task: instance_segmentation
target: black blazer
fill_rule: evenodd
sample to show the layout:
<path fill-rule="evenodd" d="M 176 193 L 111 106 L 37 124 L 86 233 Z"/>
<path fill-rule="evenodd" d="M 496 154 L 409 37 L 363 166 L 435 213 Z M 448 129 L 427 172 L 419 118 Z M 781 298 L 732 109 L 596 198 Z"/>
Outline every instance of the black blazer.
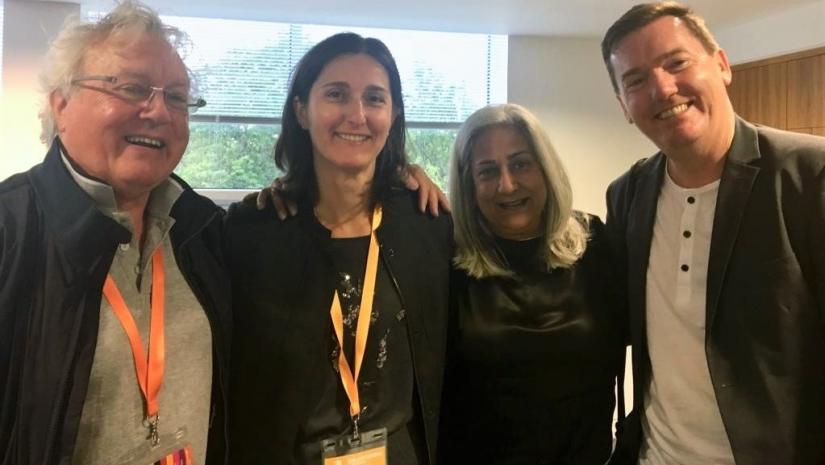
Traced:
<path fill-rule="evenodd" d="M 279 221 L 271 208 L 258 212 L 253 205 L 235 204 L 229 211 L 227 227 L 227 248 L 234 289 L 235 335 L 230 393 L 230 462 L 234 464 L 292 464 L 299 429 L 317 402 L 320 372 L 325 368 L 313 354 L 326 351 L 329 338 L 329 308 L 336 284 L 334 268 L 318 246 L 321 239 L 311 206 L 302 208 L 297 217 Z M 416 196 L 405 191 L 396 193 L 383 204 L 383 221 L 377 231 L 383 263 L 397 280 L 407 317 L 416 387 L 430 462 L 434 464 L 446 341 L 449 276 L 453 251 L 451 218 L 443 214 L 437 218 L 416 211 Z"/>
<path fill-rule="evenodd" d="M 705 350 L 714 391 L 737 465 L 811 465 L 825 463 L 825 274 L 825 148 L 825 139 L 755 126 L 737 118 L 734 138 L 728 153 L 721 178 L 713 226 L 708 269 Z M 636 464 L 642 434 L 640 421 L 644 394 L 650 380 L 650 363 L 646 346 L 645 319 L 646 274 L 658 197 L 666 166 L 665 154 L 659 153 L 636 164 L 608 188 L 608 231 L 627 278 L 634 374 L 634 410 L 624 423 L 612 464 Z"/>

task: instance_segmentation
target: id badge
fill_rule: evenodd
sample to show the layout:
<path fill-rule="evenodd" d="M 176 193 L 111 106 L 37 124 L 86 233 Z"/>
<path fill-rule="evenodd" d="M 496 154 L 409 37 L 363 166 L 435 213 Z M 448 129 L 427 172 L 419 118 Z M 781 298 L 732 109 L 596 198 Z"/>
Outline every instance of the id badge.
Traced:
<path fill-rule="evenodd" d="M 345 435 L 339 438 L 322 441 L 323 465 L 387 465 L 387 432 L 386 427 L 374 430 L 362 432 L 359 438 L 355 439 L 350 435 Z"/>
<path fill-rule="evenodd" d="M 191 446 L 186 446 L 167 455 L 151 465 L 194 465 L 194 461 L 192 459 Z"/>

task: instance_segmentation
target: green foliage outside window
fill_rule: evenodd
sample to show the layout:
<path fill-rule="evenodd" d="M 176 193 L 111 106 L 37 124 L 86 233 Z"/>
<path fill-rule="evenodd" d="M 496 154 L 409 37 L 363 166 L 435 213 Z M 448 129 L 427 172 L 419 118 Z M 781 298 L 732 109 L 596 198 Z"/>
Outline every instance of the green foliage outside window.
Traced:
<path fill-rule="evenodd" d="M 190 141 L 187 151 L 175 172 L 195 188 L 226 189 L 257 189 L 269 185 L 278 174 L 273 157 L 273 149 L 281 127 L 273 125 L 214 123 L 190 123 Z"/>
<path fill-rule="evenodd" d="M 190 123 L 190 146 L 175 172 L 193 187 L 215 189 L 257 189 L 269 185 L 280 173 L 273 160 L 273 151 L 280 129 L 277 125 L 220 123 Z M 414 128 L 407 131 L 407 149 L 410 162 L 420 165 L 444 191 L 447 187 L 449 159 L 456 133 L 455 129 L 422 129 Z"/>
<path fill-rule="evenodd" d="M 409 161 L 419 165 L 424 169 L 430 178 L 446 193 L 449 175 L 449 161 L 457 132 L 457 129 L 407 129 L 407 149 Z"/>

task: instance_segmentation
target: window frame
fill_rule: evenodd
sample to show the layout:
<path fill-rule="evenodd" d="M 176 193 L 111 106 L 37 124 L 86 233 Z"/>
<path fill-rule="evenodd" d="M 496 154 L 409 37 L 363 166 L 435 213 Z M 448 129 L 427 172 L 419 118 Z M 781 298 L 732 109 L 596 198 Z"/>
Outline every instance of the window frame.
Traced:
<path fill-rule="evenodd" d="M 507 89 L 507 65 L 509 60 L 507 43 L 510 41 L 507 35 L 489 33 L 472 35 L 485 36 L 483 40 L 486 44 L 486 50 L 480 47 L 478 50 L 486 61 L 486 71 L 479 75 L 478 80 L 482 80 L 481 101 L 472 105 L 495 103 L 499 99 L 506 101 Z M 278 116 L 246 116 L 226 115 L 210 113 L 208 105 L 203 111 L 190 115 L 189 122 L 200 124 L 223 124 L 280 126 L 283 120 Z M 292 29 L 306 26 L 313 27 L 317 26 L 345 30 L 350 29 L 363 35 L 382 37 L 381 31 L 442 34 L 447 31 L 407 31 L 376 27 L 352 27 L 341 25 L 328 25 L 285 23 L 274 21 L 259 21 L 265 23 L 288 25 L 290 38 L 294 33 L 298 38 L 303 33 L 299 30 L 296 34 Z M 406 119 L 406 130 L 448 130 L 457 132 L 465 118 L 460 116 L 470 111 L 467 106 L 456 103 L 456 111 L 455 118 L 461 121 L 417 121 Z M 196 192 L 206 196 L 222 205 L 241 200 L 248 194 L 266 186 L 256 186 L 256 188 L 236 189 L 208 188 L 195 188 Z M 193 63 L 196 78 L 200 75 L 199 66 Z M 442 72 L 440 68 L 436 67 L 431 69 L 437 73 Z M 468 76 L 458 78 L 470 83 Z M 218 105 L 216 112 L 227 110 Z M 430 118 L 429 114 L 420 114 L 421 118 Z M 171 24 L 177 24 L 171 17 L 167 17 Z M 369 28 L 376 30 L 374 34 L 368 33 Z M 444 81 L 451 86 L 453 81 Z M 450 118 L 447 114 L 440 118 Z M 468 90 L 474 87 L 468 84 Z M 210 99 L 206 95 L 207 105 Z M 294 67 L 299 62 L 295 59 Z M 205 18 L 219 20 L 222 18 Z M 187 152 L 186 156 L 193 155 Z M 276 113 L 281 113 L 275 108 Z"/>

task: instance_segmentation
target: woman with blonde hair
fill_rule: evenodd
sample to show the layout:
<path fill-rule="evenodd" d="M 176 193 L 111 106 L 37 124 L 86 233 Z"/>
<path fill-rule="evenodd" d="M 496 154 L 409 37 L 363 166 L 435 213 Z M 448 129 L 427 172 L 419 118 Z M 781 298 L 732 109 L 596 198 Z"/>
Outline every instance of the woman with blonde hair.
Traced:
<path fill-rule="evenodd" d="M 602 465 L 611 453 L 615 379 L 622 366 L 624 348 L 620 304 L 614 291 L 609 250 L 600 219 L 572 210 L 572 193 L 564 167 L 536 118 L 522 106 L 508 104 L 484 107 L 471 115 L 459 130 L 451 163 L 450 186 L 457 249 L 454 263 L 460 271 L 452 290 L 457 309 L 452 316 L 443 409 L 441 452 L 443 463 Z"/>

